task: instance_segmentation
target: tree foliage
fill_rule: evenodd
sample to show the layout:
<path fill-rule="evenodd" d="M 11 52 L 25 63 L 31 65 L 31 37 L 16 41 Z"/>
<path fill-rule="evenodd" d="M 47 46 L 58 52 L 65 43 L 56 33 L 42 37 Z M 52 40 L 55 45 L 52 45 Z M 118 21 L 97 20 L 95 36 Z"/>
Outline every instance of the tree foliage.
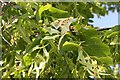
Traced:
<path fill-rule="evenodd" d="M 111 65 L 115 65 L 120 63 L 120 36 L 120 26 L 114 26 L 108 30 L 103 30 L 99 31 L 88 23 L 94 22 L 90 19 L 94 17 L 94 14 L 97 14 L 99 17 L 107 15 L 110 10 L 114 11 L 116 8 L 119 12 L 119 3 L 106 3 L 100 2 L 102 3 L 94 2 L 70 2 L 65 3 L 61 2 L 57 3 L 49 2 L 50 3 L 28 2 L 8 2 L 1 4 L 2 10 L 2 17 L 0 17 L 2 34 L 0 34 L 2 39 L 2 57 L 0 70 L 2 71 L 2 78 L 12 78 L 10 77 L 17 78 L 87 78 L 92 75 L 95 78 L 119 78 L 120 76 L 116 70 L 120 69 L 117 66 L 113 71 L 110 67 Z"/>

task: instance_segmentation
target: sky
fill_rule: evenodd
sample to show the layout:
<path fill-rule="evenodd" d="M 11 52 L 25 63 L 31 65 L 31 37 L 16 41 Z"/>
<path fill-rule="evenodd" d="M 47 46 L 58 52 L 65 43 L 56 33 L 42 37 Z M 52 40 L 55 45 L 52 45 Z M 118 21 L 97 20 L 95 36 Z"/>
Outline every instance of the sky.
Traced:
<path fill-rule="evenodd" d="M 91 23 L 95 26 L 94 27 L 106 28 L 104 27 L 111 27 L 115 25 L 118 25 L 118 14 L 116 10 L 113 14 L 113 12 L 109 12 L 109 14 L 103 17 L 103 16 L 100 18 L 96 17 L 98 16 L 96 14 L 92 20 L 95 22 Z"/>

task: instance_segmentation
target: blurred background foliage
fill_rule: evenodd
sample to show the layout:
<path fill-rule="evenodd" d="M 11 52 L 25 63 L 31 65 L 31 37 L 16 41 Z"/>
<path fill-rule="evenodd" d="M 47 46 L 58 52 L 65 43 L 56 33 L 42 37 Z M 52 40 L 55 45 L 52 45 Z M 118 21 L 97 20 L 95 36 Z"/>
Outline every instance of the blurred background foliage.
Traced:
<path fill-rule="evenodd" d="M 0 7 L 2 10 L 0 14 L 1 15 L 0 19 L 1 23 L 1 31 L 0 35 L 2 39 L 2 57 L 0 70 L 2 71 L 2 78 L 88 78 L 92 76 L 94 78 L 120 78 L 119 69 L 119 65 L 115 65 L 120 63 L 120 26 L 114 26 L 108 30 L 100 30 L 89 24 L 93 22 L 90 18 L 93 18 L 95 13 L 99 17 L 107 15 L 109 11 L 116 11 L 114 10 L 120 11 L 120 2 L 56 2 L 58 3 L 52 2 L 1 2 Z"/>

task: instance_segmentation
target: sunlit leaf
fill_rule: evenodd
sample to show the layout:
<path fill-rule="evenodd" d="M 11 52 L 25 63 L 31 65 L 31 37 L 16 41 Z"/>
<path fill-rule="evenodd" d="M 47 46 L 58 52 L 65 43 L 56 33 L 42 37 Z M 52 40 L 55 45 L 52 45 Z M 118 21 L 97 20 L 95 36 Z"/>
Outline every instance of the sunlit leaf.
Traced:
<path fill-rule="evenodd" d="M 63 50 L 68 51 L 78 51 L 79 45 L 75 43 L 71 42 L 67 42 L 67 41 L 63 44 L 63 48 L 62 46 Z"/>
<path fill-rule="evenodd" d="M 55 38 L 57 38 L 61 35 L 57 35 L 53 36 L 46 36 L 42 39 L 45 40 L 50 40 L 51 39 L 55 40 Z"/>

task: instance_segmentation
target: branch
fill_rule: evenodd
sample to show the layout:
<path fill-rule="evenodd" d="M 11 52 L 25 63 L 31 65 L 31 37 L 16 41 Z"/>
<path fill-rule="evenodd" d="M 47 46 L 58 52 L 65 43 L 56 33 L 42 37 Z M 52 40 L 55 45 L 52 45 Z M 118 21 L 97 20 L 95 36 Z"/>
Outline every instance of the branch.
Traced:
<path fill-rule="evenodd" d="M 112 28 L 100 28 L 102 29 L 97 29 L 97 31 L 99 31 L 108 30 Z"/>

